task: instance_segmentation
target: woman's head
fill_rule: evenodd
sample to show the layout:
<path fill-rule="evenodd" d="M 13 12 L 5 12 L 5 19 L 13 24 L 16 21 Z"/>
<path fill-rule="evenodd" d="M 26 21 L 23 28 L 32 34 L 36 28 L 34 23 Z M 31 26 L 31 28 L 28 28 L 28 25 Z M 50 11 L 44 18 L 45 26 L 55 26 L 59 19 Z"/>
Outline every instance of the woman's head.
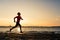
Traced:
<path fill-rule="evenodd" d="M 19 11 L 17 14 L 18 16 L 22 14 L 20 13 Z"/>

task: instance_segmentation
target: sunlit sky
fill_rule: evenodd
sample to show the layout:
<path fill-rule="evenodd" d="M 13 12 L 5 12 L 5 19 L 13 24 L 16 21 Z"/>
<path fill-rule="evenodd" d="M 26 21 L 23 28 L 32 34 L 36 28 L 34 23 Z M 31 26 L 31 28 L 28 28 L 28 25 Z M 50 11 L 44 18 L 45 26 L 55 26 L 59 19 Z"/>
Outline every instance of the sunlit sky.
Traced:
<path fill-rule="evenodd" d="M 24 26 L 60 26 L 60 0 L 0 0 L 0 26 L 7 26 L 11 25 L 14 26 L 15 24 L 13 21 L 13 19 L 16 15 L 17 17 L 17 12 L 20 12 L 22 17 L 24 20 L 21 21 L 21 25 Z"/>

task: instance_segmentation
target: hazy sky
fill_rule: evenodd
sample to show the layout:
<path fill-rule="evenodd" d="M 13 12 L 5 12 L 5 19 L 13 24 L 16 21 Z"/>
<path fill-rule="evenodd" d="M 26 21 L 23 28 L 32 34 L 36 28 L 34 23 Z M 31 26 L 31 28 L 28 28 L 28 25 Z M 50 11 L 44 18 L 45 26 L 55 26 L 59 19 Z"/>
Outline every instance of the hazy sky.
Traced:
<path fill-rule="evenodd" d="M 0 26 L 6 26 L 11 25 L 15 25 L 14 21 L 13 23 L 13 18 L 16 16 L 17 12 L 21 12 L 21 15 L 24 20 L 22 22 L 21 20 L 21 25 L 26 26 L 57 26 L 55 25 L 60 26 L 60 0 L 0 0 Z"/>

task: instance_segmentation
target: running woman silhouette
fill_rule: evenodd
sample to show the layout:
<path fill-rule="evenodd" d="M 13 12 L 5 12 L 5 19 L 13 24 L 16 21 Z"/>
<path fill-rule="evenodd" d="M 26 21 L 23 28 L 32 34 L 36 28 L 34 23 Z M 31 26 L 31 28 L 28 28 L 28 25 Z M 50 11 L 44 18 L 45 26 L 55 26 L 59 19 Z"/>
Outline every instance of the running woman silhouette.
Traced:
<path fill-rule="evenodd" d="M 20 33 L 22 33 L 21 24 L 20 25 L 20 20 L 23 20 L 21 16 L 21 13 L 19 12 L 16 14 L 19 16 L 14 17 L 14 22 L 16 22 L 16 25 L 10 29 L 10 33 L 12 30 L 12 29 L 16 28 L 18 25 L 20 28 Z M 17 17 L 17 23 L 15 20 Z"/>

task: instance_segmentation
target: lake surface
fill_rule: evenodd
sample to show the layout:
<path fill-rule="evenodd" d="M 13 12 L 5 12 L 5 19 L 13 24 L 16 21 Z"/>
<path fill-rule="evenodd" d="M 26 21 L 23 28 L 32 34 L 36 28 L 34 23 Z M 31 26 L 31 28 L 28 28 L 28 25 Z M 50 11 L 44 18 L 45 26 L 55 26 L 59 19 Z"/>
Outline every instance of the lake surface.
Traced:
<path fill-rule="evenodd" d="M 37 27 L 39 28 L 33 27 L 28 27 L 30 28 L 26 27 L 25 29 L 25 27 L 21 29 L 24 31 L 36 31 L 40 32 L 44 31 L 51 32 L 60 31 L 60 28 L 58 27 L 52 27 L 54 28 L 50 27 L 49 28 L 45 27 Z M 6 27 L 2 27 L 1 29 L 0 27 L 0 32 L 5 32 L 10 30 L 10 28 L 8 27 L 4 28 Z M 20 30 L 18 26 L 17 28 L 13 29 L 12 32 L 19 32 Z"/>
<path fill-rule="evenodd" d="M 24 27 L 22 29 L 24 31 L 23 34 L 21 34 L 19 33 L 20 30 L 19 30 L 19 27 L 18 27 L 12 30 L 13 33 L 10 33 L 10 32 L 6 33 L 7 31 L 9 31 L 9 30 L 11 27 L 0 27 L 0 34 L 2 34 L 2 35 L 0 35 L 0 38 L 1 40 L 4 40 L 9 38 L 10 40 L 15 40 L 15 39 L 18 39 L 18 40 L 35 40 L 36 39 L 36 40 L 50 40 L 51 39 L 53 40 L 57 39 L 58 40 L 60 38 L 60 36 L 58 35 L 58 37 L 56 37 L 57 35 L 55 35 L 55 34 L 60 34 L 60 32 L 57 32 L 60 31 L 60 27 Z M 19 34 L 17 35 L 16 33 L 19 33 Z M 3 37 L 2 39 L 1 37 Z M 48 35 L 47 35 L 48 32 Z M 25 34 L 24 33 L 25 32 Z M 51 34 L 49 35 L 49 34 Z M 21 35 L 23 35 L 21 36 Z M 52 36 L 54 36 L 52 37 Z M 36 31 L 36 32 L 35 32 Z M 4 33 L 3 32 L 4 32 Z M 42 33 L 42 34 L 41 33 Z M 55 34 L 54 34 L 55 33 Z M 52 34 L 53 34 L 53 35 Z M 5 36 L 6 35 L 6 36 Z M 19 35 L 19 36 L 18 35 Z M 55 37 L 54 37 L 55 36 Z M 48 37 L 48 38 L 47 38 Z"/>

